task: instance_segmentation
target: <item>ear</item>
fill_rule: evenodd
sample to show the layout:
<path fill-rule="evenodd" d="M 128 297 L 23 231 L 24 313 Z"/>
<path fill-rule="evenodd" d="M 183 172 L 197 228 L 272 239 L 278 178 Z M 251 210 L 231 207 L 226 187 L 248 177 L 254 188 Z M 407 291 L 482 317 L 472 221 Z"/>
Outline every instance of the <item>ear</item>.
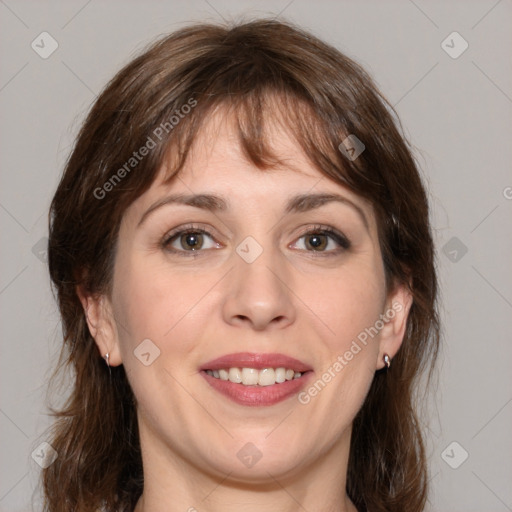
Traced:
<path fill-rule="evenodd" d="M 122 361 L 116 324 L 109 299 L 103 295 L 94 296 L 85 292 L 82 287 L 77 287 L 77 294 L 82 304 L 88 327 L 92 337 L 93 337 L 100 353 L 101 357 L 105 358 L 105 354 L 109 354 L 108 365 L 115 366 L 121 365 Z"/>
<path fill-rule="evenodd" d="M 404 284 L 395 285 L 393 292 L 388 295 L 385 307 L 381 317 L 385 324 L 381 332 L 379 350 L 379 354 L 376 369 L 380 369 L 385 366 L 384 359 L 386 353 L 392 360 L 402 344 L 406 331 L 408 315 L 413 301 L 412 295 L 408 287 Z"/>

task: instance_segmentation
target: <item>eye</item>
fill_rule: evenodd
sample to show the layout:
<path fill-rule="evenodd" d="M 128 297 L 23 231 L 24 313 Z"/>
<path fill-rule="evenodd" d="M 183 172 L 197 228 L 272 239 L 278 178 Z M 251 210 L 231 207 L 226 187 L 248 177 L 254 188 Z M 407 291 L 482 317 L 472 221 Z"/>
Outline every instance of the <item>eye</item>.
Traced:
<path fill-rule="evenodd" d="M 220 244 L 215 241 L 210 233 L 204 229 L 195 227 L 190 227 L 167 234 L 163 242 L 163 247 L 170 252 L 179 253 L 194 253 L 201 250 L 206 250 L 220 247 Z"/>
<path fill-rule="evenodd" d="M 316 226 L 311 228 L 301 236 L 292 248 L 303 250 L 310 252 L 325 253 L 338 253 L 350 248 L 350 242 L 344 235 L 329 227 Z"/>
<path fill-rule="evenodd" d="M 220 248 L 221 246 L 206 229 L 198 226 L 187 226 L 167 234 L 162 242 L 162 247 L 167 251 L 184 256 L 198 256 L 201 251 Z M 335 255 L 350 248 L 350 242 L 343 234 L 332 228 L 325 226 L 314 226 L 300 236 L 298 240 L 289 247 L 305 251 L 311 253 L 318 253 L 318 255 Z"/>

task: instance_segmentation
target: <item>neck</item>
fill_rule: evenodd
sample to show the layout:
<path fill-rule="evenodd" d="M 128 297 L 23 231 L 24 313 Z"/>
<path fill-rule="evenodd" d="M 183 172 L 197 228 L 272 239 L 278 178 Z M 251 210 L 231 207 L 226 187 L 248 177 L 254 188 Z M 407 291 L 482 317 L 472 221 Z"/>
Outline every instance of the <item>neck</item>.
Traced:
<path fill-rule="evenodd" d="M 141 424 L 141 444 L 144 472 L 144 491 L 133 512 L 240 512 L 242 506 L 244 512 L 259 512 L 263 510 L 279 510 L 283 512 L 294 512 L 306 510 L 321 510 L 325 512 L 358 512 L 346 493 L 346 477 L 350 439 L 349 431 L 328 452 L 317 458 L 307 467 L 285 473 L 260 468 L 259 478 L 252 481 L 237 479 L 233 471 L 226 474 L 216 473 L 209 468 L 193 466 L 189 461 L 170 451 L 165 445 L 151 446 L 144 442 L 147 437 L 144 428 Z"/>

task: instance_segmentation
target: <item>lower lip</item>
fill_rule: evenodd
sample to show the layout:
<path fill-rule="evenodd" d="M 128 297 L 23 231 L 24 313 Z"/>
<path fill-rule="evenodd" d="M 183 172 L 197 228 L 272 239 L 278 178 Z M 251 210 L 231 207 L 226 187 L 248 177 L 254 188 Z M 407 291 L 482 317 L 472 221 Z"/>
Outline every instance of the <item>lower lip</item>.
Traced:
<path fill-rule="evenodd" d="M 298 393 L 306 384 L 312 374 L 311 371 L 306 372 L 299 378 L 268 386 L 246 386 L 242 384 L 233 383 L 228 380 L 225 381 L 208 375 L 205 371 L 201 371 L 201 374 L 214 389 L 238 404 L 248 406 L 269 406 L 285 400 Z"/>

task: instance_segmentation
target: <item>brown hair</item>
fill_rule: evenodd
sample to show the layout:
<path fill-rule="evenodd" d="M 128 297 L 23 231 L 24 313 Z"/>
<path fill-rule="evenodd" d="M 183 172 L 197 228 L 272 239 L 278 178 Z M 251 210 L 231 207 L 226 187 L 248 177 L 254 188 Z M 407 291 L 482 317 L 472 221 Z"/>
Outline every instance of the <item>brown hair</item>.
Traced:
<path fill-rule="evenodd" d="M 346 56 L 303 30 L 275 20 L 261 20 L 229 27 L 206 24 L 189 26 L 160 39 L 122 69 L 98 97 L 81 129 L 50 208 L 49 269 L 61 312 L 64 341 L 60 367 L 73 369 L 74 385 L 66 405 L 57 412 L 51 442 L 59 457 L 42 475 L 48 512 L 132 510 L 144 485 L 134 397 L 122 366 L 107 369 L 88 330 L 76 286 L 92 294 L 109 293 L 119 225 L 125 209 L 152 184 L 166 154 L 174 158 L 170 178 L 182 168 L 191 144 L 209 113 L 217 106 L 226 107 L 236 115 L 240 144 L 249 160 L 263 170 L 277 163 L 265 127 L 277 104 L 280 116 L 313 164 L 325 175 L 368 199 L 374 207 L 388 287 L 401 282 L 410 287 L 413 297 L 405 337 L 389 371 L 376 371 L 368 396 L 354 421 L 346 490 L 359 511 L 422 511 L 427 499 L 427 463 L 420 422 L 414 407 L 418 377 L 425 368 L 430 379 L 439 347 L 439 328 L 436 301 L 437 286 L 427 197 L 415 163 L 395 113 L 364 70 Z M 364 143 L 365 151 L 353 161 L 338 146 L 351 133 Z M 133 152 L 145 145 L 152 147 L 145 157 L 132 162 Z"/>

